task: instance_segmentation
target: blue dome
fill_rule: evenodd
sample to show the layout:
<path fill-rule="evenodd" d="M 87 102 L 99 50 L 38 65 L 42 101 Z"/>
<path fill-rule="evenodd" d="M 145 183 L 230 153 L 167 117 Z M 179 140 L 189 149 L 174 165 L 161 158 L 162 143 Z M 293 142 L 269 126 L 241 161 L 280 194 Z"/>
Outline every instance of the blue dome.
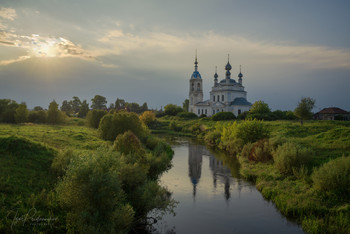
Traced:
<path fill-rule="evenodd" d="M 229 82 L 229 84 L 234 84 L 237 82 L 233 79 L 230 79 Z M 226 79 L 222 79 L 220 82 L 221 84 L 225 84 L 226 83 Z"/>
<path fill-rule="evenodd" d="M 191 79 L 201 79 L 201 75 L 200 74 L 198 71 L 194 71 L 191 77 Z"/>
<path fill-rule="evenodd" d="M 238 75 L 239 78 L 242 78 L 243 76 L 244 75 L 240 72 Z"/>

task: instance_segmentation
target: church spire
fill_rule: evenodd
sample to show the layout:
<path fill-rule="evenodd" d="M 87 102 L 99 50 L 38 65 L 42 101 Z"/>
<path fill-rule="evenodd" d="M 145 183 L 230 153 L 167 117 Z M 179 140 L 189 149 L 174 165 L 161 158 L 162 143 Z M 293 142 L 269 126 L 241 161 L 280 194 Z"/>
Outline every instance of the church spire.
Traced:
<path fill-rule="evenodd" d="M 218 82 L 218 77 L 217 70 L 217 66 L 215 66 L 215 70 L 214 79 L 214 86 L 216 86 Z"/>
<path fill-rule="evenodd" d="M 195 71 L 198 71 L 198 67 L 197 54 L 197 48 L 195 51 L 195 63 L 194 61 L 195 67 Z"/>
<path fill-rule="evenodd" d="M 242 80 L 243 74 L 241 72 L 241 64 L 240 67 L 240 73 L 238 75 L 239 79 L 238 80 L 241 85 L 242 85 Z"/>
<path fill-rule="evenodd" d="M 230 71 L 232 68 L 229 62 L 229 53 L 228 56 L 228 62 L 225 67 L 226 73 L 226 79 L 230 79 L 231 74 Z"/>

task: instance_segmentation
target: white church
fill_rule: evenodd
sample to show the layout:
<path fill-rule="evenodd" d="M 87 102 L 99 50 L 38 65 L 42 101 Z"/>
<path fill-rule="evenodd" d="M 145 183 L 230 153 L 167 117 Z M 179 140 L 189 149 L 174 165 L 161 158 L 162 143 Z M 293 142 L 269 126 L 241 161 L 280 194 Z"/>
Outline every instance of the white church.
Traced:
<path fill-rule="evenodd" d="M 244 87 L 242 84 L 242 80 L 243 76 L 241 72 L 238 75 L 238 82 L 231 78 L 231 73 L 230 71 L 232 68 L 229 62 L 229 60 L 225 67 L 226 73 L 226 77 L 220 81 L 218 81 L 218 75 L 216 70 L 214 77 L 214 84 L 210 93 L 210 99 L 203 101 L 203 92 L 202 79 L 200 73 L 198 72 L 198 68 L 197 55 L 194 62 L 195 66 L 195 70 L 192 75 L 190 79 L 189 102 L 189 111 L 199 116 L 203 114 L 207 116 L 211 116 L 219 112 L 232 112 L 236 116 L 246 111 L 249 111 L 252 104 L 247 101 L 247 93 L 244 89 Z"/>

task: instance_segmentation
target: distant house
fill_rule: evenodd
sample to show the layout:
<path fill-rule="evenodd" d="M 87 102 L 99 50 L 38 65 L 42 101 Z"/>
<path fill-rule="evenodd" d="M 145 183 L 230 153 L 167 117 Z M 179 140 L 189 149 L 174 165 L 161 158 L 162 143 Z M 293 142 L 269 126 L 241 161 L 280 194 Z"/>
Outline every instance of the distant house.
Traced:
<path fill-rule="evenodd" d="M 318 120 L 350 120 L 350 112 L 348 112 L 342 109 L 335 107 L 328 107 L 330 108 L 325 108 L 314 115 L 314 118 Z"/>

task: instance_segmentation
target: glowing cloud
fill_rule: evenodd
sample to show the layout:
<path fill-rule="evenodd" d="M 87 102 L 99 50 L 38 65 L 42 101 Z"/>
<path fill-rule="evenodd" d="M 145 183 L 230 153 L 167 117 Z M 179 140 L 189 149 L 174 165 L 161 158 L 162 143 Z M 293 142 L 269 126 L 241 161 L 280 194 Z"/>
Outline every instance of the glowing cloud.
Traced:
<path fill-rule="evenodd" d="M 11 20 L 13 20 L 17 17 L 16 10 L 12 8 L 0 8 L 0 17 L 5 19 L 13 21 Z"/>

